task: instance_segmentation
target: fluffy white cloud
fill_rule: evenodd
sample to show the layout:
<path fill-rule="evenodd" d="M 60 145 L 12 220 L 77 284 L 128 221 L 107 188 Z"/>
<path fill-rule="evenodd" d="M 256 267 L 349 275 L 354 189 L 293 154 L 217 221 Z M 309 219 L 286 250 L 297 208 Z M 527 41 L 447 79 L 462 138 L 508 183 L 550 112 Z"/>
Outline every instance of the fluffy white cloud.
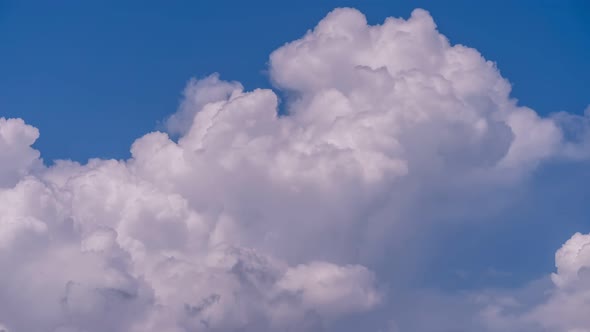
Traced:
<path fill-rule="evenodd" d="M 550 276 L 554 286 L 547 289 L 548 297 L 534 306 L 520 319 L 535 326 L 539 326 L 548 331 L 565 332 L 581 332 L 590 331 L 590 318 L 587 314 L 590 310 L 590 234 L 584 235 L 576 232 L 555 254 L 555 263 L 558 271 Z"/>
<path fill-rule="evenodd" d="M 201 80 L 192 79 L 187 85 L 184 91 L 184 99 L 177 113 L 174 114 L 167 120 L 166 125 L 169 132 L 177 134 L 185 134 L 192 124 L 195 112 L 208 104 L 220 101 L 225 100 L 233 94 L 243 90 L 242 85 L 238 82 L 228 82 L 220 80 L 218 73 Z"/>
<path fill-rule="evenodd" d="M 549 298 L 543 303 L 534 308 L 524 319 L 535 322 L 542 326 L 549 331 L 570 332 L 579 332 L 590 331 L 590 318 L 588 314 L 590 307 L 590 280 L 588 270 L 590 266 L 590 253 L 587 247 L 590 245 L 590 235 L 582 235 L 578 233 L 568 240 L 556 254 L 557 273 L 551 275 L 555 288 L 551 289 Z"/>
<path fill-rule="evenodd" d="M 13 186 L 18 179 L 27 174 L 33 169 L 42 165 L 39 159 L 39 152 L 30 147 L 39 137 L 39 133 L 37 129 L 24 123 L 22 119 L 6 119 L 0 116 L 0 187 Z"/>
<path fill-rule="evenodd" d="M 413 308 L 420 307 L 423 311 L 438 310 L 442 312 L 443 319 L 430 316 L 420 325 L 420 314 L 411 313 L 410 323 L 406 325 L 415 328 L 419 326 L 432 331 L 446 331 L 450 329 L 487 331 L 492 332 L 508 331 L 527 332 L 581 332 L 590 331 L 590 320 L 587 315 L 590 308 L 590 280 L 588 272 L 590 265 L 590 234 L 576 233 L 555 253 L 556 272 L 544 278 L 530 282 L 520 288 L 477 290 L 456 294 L 428 292 L 412 304 Z"/>
<path fill-rule="evenodd" d="M 277 49 L 270 57 L 270 75 L 277 87 L 289 92 L 288 115 L 278 116 L 278 96 L 271 90 L 244 91 L 240 83 L 221 81 L 217 75 L 189 82 L 180 110 L 167 121 L 169 132 L 181 135 L 176 142 L 163 132 L 148 133 L 131 146 L 132 158 L 126 161 L 92 160 L 84 166 L 63 160 L 46 169 L 31 146 L 39 132 L 22 121 L 0 119 L 0 271 L 0 310 L 0 321 L 11 331 L 242 331 L 331 330 L 341 318 L 374 310 L 385 302 L 384 283 L 370 268 L 395 246 L 396 238 L 406 229 L 420 230 L 422 219 L 445 220 L 440 204 L 429 204 L 445 193 L 447 205 L 463 205 L 461 198 L 520 183 L 540 161 L 559 156 L 558 150 L 566 144 L 559 120 L 541 117 L 509 97 L 510 86 L 493 64 L 469 47 L 451 44 L 437 29 L 429 13 L 416 9 L 408 20 L 388 18 L 382 25 L 369 26 L 360 11 L 337 8 L 302 38 Z M 576 265 L 561 258 L 558 283 L 570 283 Z M 413 253 L 401 252 L 385 258 L 390 260 Z M 472 205 L 464 213 L 478 213 Z"/>

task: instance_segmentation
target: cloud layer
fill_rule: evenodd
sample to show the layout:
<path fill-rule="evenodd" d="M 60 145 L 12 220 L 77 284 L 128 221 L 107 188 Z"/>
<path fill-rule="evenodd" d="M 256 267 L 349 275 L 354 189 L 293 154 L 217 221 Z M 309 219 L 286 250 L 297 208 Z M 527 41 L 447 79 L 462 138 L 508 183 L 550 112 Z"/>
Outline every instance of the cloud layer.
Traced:
<path fill-rule="evenodd" d="M 411 261 L 421 254 L 420 243 L 409 244 L 417 233 L 428 232 L 429 226 L 454 223 L 458 216 L 476 216 L 504 189 L 522 185 L 539 165 L 549 160 L 585 158 L 585 126 L 575 140 L 569 139 L 571 124 L 582 120 L 569 114 L 543 118 L 510 97 L 510 85 L 494 65 L 474 49 L 452 44 L 436 30 L 435 22 L 425 10 L 415 10 L 409 19 L 389 18 L 381 25 L 368 25 L 362 13 L 352 9 L 336 9 L 300 39 L 287 44 L 270 54 L 269 70 L 273 84 L 287 94 L 286 115 L 278 116 L 279 97 L 271 90 L 245 91 L 240 83 L 222 81 L 217 74 L 188 82 L 179 111 L 166 122 L 169 133 L 181 136 L 174 141 L 164 132 L 152 132 L 136 140 L 131 148 L 132 158 L 122 161 L 93 159 L 84 165 L 62 160 L 46 168 L 32 145 L 40 133 L 19 119 L 0 119 L 0 272 L 0 328 L 12 332 L 175 331 L 342 331 L 341 322 L 353 317 L 377 315 L 376 329 L 404 329 L 392 319 L 396 305 L 396 276 L 406 274 Z M 577 234 L 557 252 L 557 273 L 553 275 L 554 291 L 544 303 L 533 304 L 525 314 L 497 312 L 492 309 L 510 305 L 495 298 L 481 302 L 481 331 L 499 326 L 545 328 L 549 331 L 586 331 L 590 324 L 580 310 L 590 290 L 585 279 L 590 257 L 584 250 L 590 238 Z"/>

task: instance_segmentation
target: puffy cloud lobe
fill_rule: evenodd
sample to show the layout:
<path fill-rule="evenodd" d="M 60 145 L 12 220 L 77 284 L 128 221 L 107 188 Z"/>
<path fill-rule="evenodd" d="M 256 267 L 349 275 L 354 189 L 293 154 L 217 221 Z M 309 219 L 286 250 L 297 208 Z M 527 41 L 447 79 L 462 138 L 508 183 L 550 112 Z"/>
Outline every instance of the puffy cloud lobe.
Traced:
<path fill-rule="evenodd" d="M 243 90 L 242 85 L 238 82 L 229 82 L 221 81 L 218 74 L 214 74 L 202 80 L 191 80 L 185 89 L 184 94 L 185 98 L 183 101 L 179 111 L 171 116 L 166 122 L 166 126 L 169 132 L 179 134 L 184 134 L 190 127 L 194 119 L 195 111 L 203 107 L 208 104 L 226 99 L 234 93 Z"/>
<path fill-rule="evenodd" d="M 533 308 L 525 318 L 538 324 L 550 331 L 577 332 L 590 331 L 590 319 L 587 314 L 590 309 L 590 276 L 590 234 L 584 234 L 576 233 L 557 251 L 555 259 L 557 272 L 550 276 L 555 286 L 551 291 L 549 298 L 544 302 Z"/>
<path fill-rule="evenodd" d="M 552 279 L 556 286 L 560 288 L 566 288 L 584 281 L 584 278 L 587 277 L 587 271 L 590 267 L 590 234 L 584 235 L 576 232 L 557 252 L 555 258 L 557 270 L 557 273 L 552 274 Z"/>
<path fill-rule="evenodd" d="M 39 133 L 37 129 L 29 125 L 26 125 L 22 119 L 10 119 L 0 118 L 0 187 L 5 187 L 14 185 L 21 177 L 27 174 L 33 169 L 40 166 L 39 152 L 30 147 L 39 137 Z"/>
<path fill-rule="evenodd" d="M 451 169 L 463 166 L 494 166 L 515 167 L 526 166 L 552 154 L 560 141 L 560 131 L 552 121 L 540 118 L 530 109 L 519 107 L 509 97 L 510 85 L 499 73 L 492 62 L 487 61 L 475 50 L 459 45 L 451 46 L 446 38 L 438 33 L 431 17 L 424 10 L 415 10 L 409 20 L 389 18 L 382 25 L 368 26 L 363 15 L 355 10 L 339 9 L 327 16 L 316 28 L 301 39 L 287 45 L 271 54 L 271 75 L 279 87 L 295 92 L 300 98 L 290 109 L 295 118 L 313 126 L 323 125 L 332 127 L 327 133 L 321 128 L 322 138 L 339 147 L 366 152 L 375 151 L 385 161 L 397 160 L 401 165 L 423 167 L 425 158 L 438 169 L 449 170 L 443 166 L 461 158 Z M 362 131 L 361 122 L 370 132 Z"/>
<path fill-rule="evenodd" d="M 556 151 L 565 144 L 559 120 L 539 117 L 533 110 L 519 106 L 509 97 L 510 85 L 476 50 L 452 44 L 438 32 L 429 13 L 417 9 L 408 20 L 389 18 L 382 25 L 369 26 L 360 11 L 337 8 L 302 38 L 277 49 L 270 57 L 270 76 L 278 87 L 292 93 L 286 116 L 278 116 L 278 98 L 272 90 L 244 91 L 240 83 L 221 81 L 217 75 L 189 82 L 181 108 L 166 122 L 170 133 L 181 135 L 176 142 L 163 132 L 148 133 L 131 146 L 132 158 L 126 161 L 94 159 L 84 165 L 60 160 L 51 168 L 42 168 L 37 152 L 30 147 L 39 133 L 21 120 L 0 120 L 0 162 L 0 206 L 0 270 L 12 272 L 0 275 L 0 321 L 11 331 L 242 331 L 329 330 L 342 317 L 375 309 L 385 299 L 377 277 L 369 268 L 376 248 L 389 248 L 398 229 L 418 226 L 424 197 L 439 190 L 458 195 L 517 183 L 541 161 L 556 156 Z M 564 257 L 558 279 L 570 283 L 572 266 Z"/>
<path fill-rule="evenodd" d="M 366 310 L 371 308 L 380 301 L 380 295 L 373 287 L 375 283 L 373 274 L 361 266 L 339 266 L 332 264 L 320 262 L 312 262 L 311 264 L 298 266 L 288 270 L 285 275 L 278 283 L 278 287 L 290 293 L 298 294 L 303 306 L 315 309 L 318 313 L 330 315 L 346 312 L 352 312 Z M 350 288 L 350 285 L 362 286 Z"/>
<path fill-rule="evenodd" d="M 353 266 L 340 268 L 329 263 L 308 266 L 307 271 L 313 275 L 331 270 L 342 290 L 332 289 L 336 298 L 308 303 L 307 298 L 299 299 L 299 290 L 308 292 L 309 285 L 300 285 L 293 289 L 283 286 L 297 268 L 290 268 L 285 263 L 250 249 L 243 249 L 223 244 L 208 244 L 208 226 L 205 219 L 189 208 L 180 196 L 165 194 L 134 178 L 123 165 L 113 161 L 95 161 L 77 171 L 70 170 L 72 177 L 63 183 L 45 184 L 36 179 L 24 179 L 13 189 L 4 190 L 1 194 L 2 210 L 0 264 L 11 273 L 0 276 L 0 317 L 12 330 L 38 331 L 51 330 L 110 331 L 183 330 L 233 330 L 243 328 L 280 328 L 300 321 L 309 312 L 340 314 L 371 309 L 376 304 L 375 281 L 366 269 Z M 352 302 L 336 311 L 328 307 L 333 301 L 344 299 Z M 47 178 L 58 178 L 59 169 L 48 170 Z"/>

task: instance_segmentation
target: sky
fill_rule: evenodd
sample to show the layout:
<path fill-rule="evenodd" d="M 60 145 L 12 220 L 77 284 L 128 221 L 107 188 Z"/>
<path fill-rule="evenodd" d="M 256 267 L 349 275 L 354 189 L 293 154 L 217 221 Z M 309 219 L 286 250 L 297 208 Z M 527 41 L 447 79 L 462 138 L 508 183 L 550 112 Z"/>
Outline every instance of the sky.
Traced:
<path fill-rule="evenodd" d="M 144 1 L 60 2 L 0 1 L 0 332 L 273 332 L 284 331 L 309 332 L 590 332 L 590 205 L 590 96 L 586 83 L 590 73 L 590 7 L 586 1 L 316 1 L 283 2 L 259 1 Z"/>
<path fill-rule="evenodd" d="M 332 1 L 328 0 L 291 2 L 258 0 L 250 1 L 175 1 L 164 4 L 158 1 L 106 1 L 96 2 L 62 1 L 58 2 L 1 0 L 0 5 L 0 55 L 0 107 L 5 115 L 25 118 L 41 130 L 42 136 L 36 144 L 49 164 L 53 159 L 72 159 L 80 162 L 95 157 L 121 159 L 130 156 L 127 147 L 141 134 L 155 129 L 177 108 L 182 88 L 191 77 L 202 77 L 218 71 L 223 79 L 240 81 L 248 88 L 271 86 L 267 72 L 268 54 L 286 42 L 298 38 L 335 7 L 354 7 L 365 13 L 370 23 L 382 22 L 387 16 L 404 17 L 417 7 L 429 10 L 446 36 L 453 42 L 476 48 L 488 59 L 496 62 L 504 77 L 513 83 L 514 98 L 543 114 L 561 111 L 581 113 L 588 104 L 585 82 L 590 75 L 590 44 L 587 37 L 590 21 L 588 3 L 582 0 L 562 1 L 433 1 Z"/>

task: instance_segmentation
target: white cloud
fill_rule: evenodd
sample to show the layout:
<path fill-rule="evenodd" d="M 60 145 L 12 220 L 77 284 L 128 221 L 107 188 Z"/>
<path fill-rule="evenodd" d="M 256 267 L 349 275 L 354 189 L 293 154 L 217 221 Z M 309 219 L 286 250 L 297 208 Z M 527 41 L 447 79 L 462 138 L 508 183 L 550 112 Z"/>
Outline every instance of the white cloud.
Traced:
<path fill-rule="evenodd" d="M 192 124 L 194 119 L 195 111 L 200 109 L 208 104 L 224 100 L 243 89 L 242 85 L 238 82 L 228 82 L 220 80 L 219 74 L 214 74 L 201 80 L 191 79 L 184 91 L 184 99 L 178 112 L 174 114 L 167 120 L 166 124 L 168 131 L 177 134 L 185 134 Z"/>
<path fill-rule="evenodd" d="M 539 280 L 532 281 L 520 288 L 477 290 L 456 294 L 427 293 L 427 297 L 417 300 L 413 307 L 428 308 L 439 308 L 445 306 L 444 316 L 450 321 L 437 324 L 431 317 L 424 325 L 429 330 L 441 331 L 453 328 L 494 332 L 499 331 L 538 332 L 579 332 L 590 331 L 590 320 L 587 315 L 590 308 L 590 280 L 588 272 L 590 265 L 590 234 L 575 233 L 556 253 L 555 260 L 557 272 Z M 407 325 L 415 328 L 418 319 Z"/>
<path fill-rule="evenodd" d="M 566 332 L 579 332 L 590 331 L 590 318 L 587 314 L 590 310 L 590 234 L 583 235 L 577 232 L 555 253 L 555 263 L 558 271 L 550 276 L 554 286 L 548 290 L 549 295 L 547 299 L 536 305 L 524 316 L 523 320 L 537 324 L 549 331 Z"/>
<path fill-rule="evenodd" d="M 189 82 L 181 108 L 166 123 L 170 132 L 181 136 L 176 143 L 163 132 L 148 133 L 131 146 L 132 158 L 126 161 L 92 159 L 86 166 L 64 160 L 44 169 L 36 151 L 30 147 L 39 133 L 21 120 L 0 120 L 0 241 L 0 271 L 0 304 L 0 320 L 12 331 L 243 331 L 328 330 L 345 316 L 370 312 L 386 302 L 381 280 L 370 268 L 384 256 L 395 269 L 406 269 L 395 257 L 413 257 L 411 252 L 391 253 L 404 229 L 422 230 L 424 218 L 444 222 L 442 203 L 429 205 L 442 192 L 450 198 L 443 205 L 465 205 L 458 197 L 476 196 L 480 192 L 493 192 L 497 187 L 517 185 L 542 161 L 559 156 L 557 151 L 565 144 L 558 120 L 542 117 L 509 98 L 510 86 L 493 64 L 469 47 L 453 45 L 439 33 L 429 13 L 417 9 L 408 20 L 389 18 L 381 25 L 369 26 L 360 11 L 337 8 L 301 39 L 285 45 L 270 55 L 270 74 L 274 83 L 294 96 L 287 102 L 288 116 L 277 116 L 278 96 L 271 90 L 244 91 L 240 83 L 221 81 L 217 75 Z M 556 279 L 570 280 L 566 258 Z M 478 213 L 478 206 L 463 206 L 463 213 Z"/>
<path fill-rule="evenodd" d="M 41 165 L 38 152 L 30 147 L 39 137 L 39 133 L 37 129 L 24 123 L 22 119 L 6 119 L 0 116 L 0 187 L 13 186 L 19 178 L 27 174 L 33 169 Z"/>
<path fill-rule="evenodd" d="M 321 314 L 332 315 L 342 313 L 368 310 L 375 306 L 380 300 L 380 296 L 374 288 L 375 281 L 372 273 L 362 266 L 339 266 L 323 262 L 313 262 L 307 265 L 300 265 L 288 270 L 278 284 L 279 289 L 300 297 L 301 304 Z M 349 287 L 356 284 L 361 287 Z"/>

